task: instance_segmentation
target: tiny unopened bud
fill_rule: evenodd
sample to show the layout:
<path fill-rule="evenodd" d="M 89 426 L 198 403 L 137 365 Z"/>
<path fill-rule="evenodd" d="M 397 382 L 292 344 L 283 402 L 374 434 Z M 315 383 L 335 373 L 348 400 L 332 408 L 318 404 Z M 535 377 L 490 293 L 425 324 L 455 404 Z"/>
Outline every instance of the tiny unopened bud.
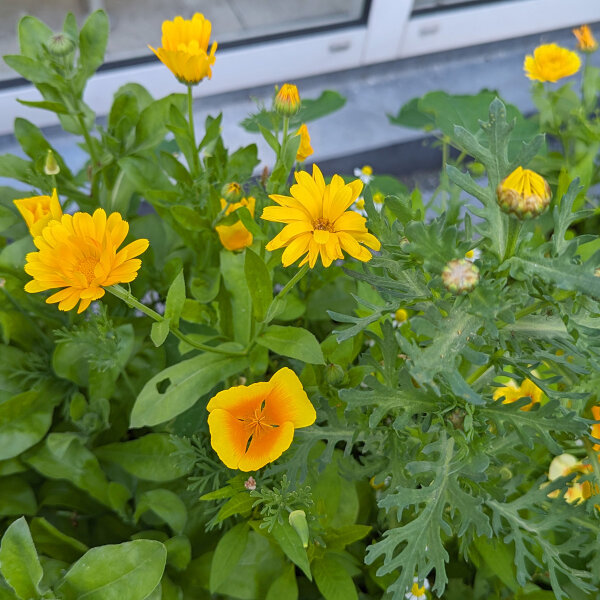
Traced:
<path fill-rule="evenodd" d="M 302 510 L 296 510 L 291 512 L 288 519 L 290 524 L 298 535 L 305 549 L 308 546 L 309 536 L 309 530 L 305 512 Z"/>
<path fill-rule="evenodd" d="M 594 52 L 598 49 L 599 45 L 592 32 L 588 25 L 583 25 L 580 27 L 572 30 L 577 40 L 577 46 L 579 50 L 589 53 Z"/>
<path fill-rule="evenodd" d="M 457 408 L 448 414 L 447 418 L 448 420 L 456 430 L 464 430 L 464 424 L 466 412 L 461 408 Z"/>
<path fill-rule="evenodd" d="M 465 259 L 455 259 L 448 262 L 442 272 L 442 278 L 444 286 L 451 292 L 455 294 L 460 294 L 467 293 L 473 290 L 479 281 L 479 268 L 471 262 Z"/>
<path fill-rule="evenodd" d="M 45 161 L 44 167 L 44 171 L 46 175 L 56 175 L 60 173 L 60 168 L 56 160 L 56 158 L 52 150 L 48 149 Z"/>
<path fill-rule="evenodd" d="M 256 485 L 256 480 L 251 476 L 244 482 L 244 486 L 246 490 L 252 491 L 256 490 L 257 484 Z"/>
<path fill-rule="evenodd" d="M 506 466 L 502 466 L 500 469 L 500 475 L 502 479 L 502 480 L 507 481 L 511 479 L 512 479 L 513 475 L 512 471 Z"/>
<path fill-rule="evenodd" d="M 331 364 L 326 367 L 325 377 L 327 382 L 332 386 L 336 387 L 342 383 L 344 379 L 345 375 L 344 369 L 339 365 L 335 364 Z"/>
<path fill-rule="evenodd" d="M 222 197 L 229 203 L 233 204 L 238 202 L 242 199 L 244 192 L 242 187 L 239 183 L 235 182 L 230 182 L 223 185 L 221 192 Z"/>
<path fill-rule="evenodd" d="M 301 103 L 297 87 L 293 84 L 284 83 L 277 92 L 274 101 L 274 107 L 277 113 L 283 116 L 290 117 L 298 113 Z"/>
<path fill-rule="evenodd" d="M 519 166 L 497 186 L 497 200 L 500 207 L 504 212 L 512 214 L 521 219 L 529 219 L 540 215 L 548 208 L 551 198 L 551 189 L 546 180 L 538 174 L 530 170 L 524 169 Z"/>
<path fill-rule="evenodd" d="M 56 57 L 62 57 L 71 53 L 75 48 L 75 43 L 69 35 L 61 32 L 52 35 L 47 42 L 47 47 L 50 54 Z"/>

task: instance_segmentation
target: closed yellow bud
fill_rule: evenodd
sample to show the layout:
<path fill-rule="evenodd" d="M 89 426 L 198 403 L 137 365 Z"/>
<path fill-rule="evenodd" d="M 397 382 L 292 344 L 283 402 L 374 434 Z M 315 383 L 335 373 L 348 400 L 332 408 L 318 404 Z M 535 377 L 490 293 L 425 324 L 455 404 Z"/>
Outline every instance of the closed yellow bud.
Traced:
<path fill-rule="evenodd" d="M 473 290 L 477 284 L 480 276 L 478 267 L 466 259 L 455 259 L 448 262 L 442 272 L 442 278 L 444 286 L 451 292 L 455 294 L 460 294 L 467 293 Z"/>
<path fill-rule="evenodd" d="M 309 534 L 309 530 L 305 512 L 302 510 L 296 510 L 291 512 L 288 519 L 290 524 L 294 529 L 300 538 L 304 548 L 308 548 Z"/>
<path fill-rule="evenodd" d="M 297 87 L 293 84 L 286 83 L 281 86 L 276 95 L 274 101 L 274 108 L 279 115 L 290 117 L 298 113 L 301 103 Z"/>
<path fill-rule="evenodd" d="M 593 35 L 591 30 L 588 25 L 583 25 L 580 27 L 572 30 L 576 38 L 578 43 L 577 45 L 578 49 L 584 52 L 595 52 L 598 48 L 598 43 Z"/>
<path fill-rule="evenodd" d="M 497 200 L 500 207 L 504 212 L 512 214 L 521 219 L 529 219 L 540 215 L 548 208 L 551 198 L 551 189 L 546 180 L 538 174 L 530 170 L 524 169 L 520 166 L 498 184 L 497 193 Z"/>
<path fill-rule="evenodd" d="M 60 168 L 57 162 L 53 152 L 50 148 L 47 152 L 44 168 L 45 175 L 56 175 L 60 173 Z"/>

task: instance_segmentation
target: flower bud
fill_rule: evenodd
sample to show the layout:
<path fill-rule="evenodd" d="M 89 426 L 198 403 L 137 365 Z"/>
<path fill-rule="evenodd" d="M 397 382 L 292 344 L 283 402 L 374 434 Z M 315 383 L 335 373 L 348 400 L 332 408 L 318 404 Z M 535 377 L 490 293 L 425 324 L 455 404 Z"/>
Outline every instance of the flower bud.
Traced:
<path fill-rule="evenodd" d="M 332 386 L 336 387 L 342 383 L 344 379 L 345 373 L 343 369 L 340 365 L 335 364 L 331 364 L 326 367 L 325 377 L 327 382 Z"/>
<path fill-rule="evenodd" d="M 446 416 L 448 420 L 456 430 L 464 430 L 464 424 L 466 413 L 464 409 L 460 408 L 456 408 Z"/>
<path fill-rule="evenodd" d="M 473 290 L 479 281 L 479 270 L 477 266 L 465 259 L 455 259 L 448 262 L 442 272 L 442 278 L 444 286 L 451 292 L 455 294 L 460 294 L 467 293 Z"/>
<path fill-rule="evenodd" d="M 50 54 L 55 57 L 62 57 L 66 56 L 75 50 L 75 43 L 70 36 L 61 32 L 52 35 L 47 42 L 47 47 Z"/>
<path fill-rule="evenodd" d="M 598 42 L 595 38 L 589 26 L 587 25 L 583 25 L 580 27 L 572 30 L 572 31 L 576 38 L 578 43 L 577 44 L 578 49 L 584 52 L 590 53 L 595 52 L 598 48 Z"/>
<path fill-rule="evenodd" d="M 239 202 L 242 198 L 244 193 L 242 186 L 236 182 L 230 182 L 223 185 L 221 192 L 222 197 L 226 200 L 226 202 L 231 204 Z"/>
<path fill-rule="evenodd" d="M 291 512 L 288 519 L 290 524 L 298 535 L 302 543 L 304 548 L 307 548 L 309 539 L 309 530 L 305 512 L 302 510 L 296 510 Z"/>
<path fill-rule="evenodd" d="M 278 91 L 274 100 L 274 107 L 277 113 L 286 117 L 290 117 L 298 113 L 301 103 L 297 87 L 293 84 L 284 83 Z"/>
<path fill-rule="evenodd" d="M 541 215 L 549 205 L 551 197 L 551 189 L 546 180 L 538 174 L 530 170 L 524 169 L 520 166 L 498 184 L 497 193 L 497 200 L 500 207 L 504 212 L 513 214 L 521 219 L 528 219 Z"/>
<path fill-rule="evenodd" d="M 57 162 L 53 152 L 51 149 L 48 149 L 45 161 L 44 167 L 44 171 L 46 175 L 56 175 L 60 173 L 60 168 Z"/>

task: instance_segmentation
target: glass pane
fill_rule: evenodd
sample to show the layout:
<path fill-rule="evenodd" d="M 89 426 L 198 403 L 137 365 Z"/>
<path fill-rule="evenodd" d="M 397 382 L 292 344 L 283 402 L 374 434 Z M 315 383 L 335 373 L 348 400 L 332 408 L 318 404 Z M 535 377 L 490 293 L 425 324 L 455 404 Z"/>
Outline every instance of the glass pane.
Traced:
<path fill-rule="evenodd" d="M 462 7 L 473 5 L 489 4 L 499 2 L 504 0 L 414 0 L 414 2 L 412 14 L 416 14 L 426 12 L 435 12 L 433 11 Z"/>
<path fill-rule="evenodd" d="M 196 12 L 202 13 L 213 22 L 213 39 L 220 43 L 235 42 L 323 27 L 339 26 L 362 20 L 370 0 L 173 0 L 169 3 L 162 0 L 74 0 L 26 0 L 12 1 L 0 0 L 0 54 L 18 53 L 18 41 L 16 35 L 17 24 L 20 17 L 26 14 L 31 14 L 42 19 L 54 29 L 60 29 L 66 11 L 73 11 L 80 25 L 89 9 L 101 7 L 107 9 L 111 24 L 111 34 L 106 60 L 111 61 L 153 56 L 146 45 L 161 46 L 161 23 L 178 15 L 189 18 Z M 0 80 L 17 76 L 0 60 Z"/>

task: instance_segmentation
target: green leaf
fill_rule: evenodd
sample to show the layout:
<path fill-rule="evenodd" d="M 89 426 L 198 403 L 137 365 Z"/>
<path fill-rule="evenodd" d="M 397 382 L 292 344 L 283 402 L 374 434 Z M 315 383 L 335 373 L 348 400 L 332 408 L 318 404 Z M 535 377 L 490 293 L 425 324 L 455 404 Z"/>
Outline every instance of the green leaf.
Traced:
<path fill-rule="evenodd" d="M 64 600 L 144 600 L 159 585 L 166 563 L 166 550 L 163 544 L 154 540 L 137 540 L 116 545 L 107 545 L 91 549 L 72 566 L 56 589 Z"/>
<path fill-rule="evenodd" d="M 248 492 L 239 492 L 228 500 L 221 508 L 215 519 L 216 522 L 220 522 L 231 516 L 238 514 L 245 514 L 250 512 L 254 503 L 254 498 L 251 497 Z"/>
<path fill-rule="evenodd" d="M 273 287 L 269 271 L 263 260 L 248 247 L 245 252 L 245 258 L 244 269 L 246 278 L 246 282 L 252 298 L 253 313 L 256 320 L 260 321 L 264 320 L 264 318 L 273 298 Z"/>
<path fill-rule="evenodd" d="M 83 75 L 83 79 L 80 83 L 82 89 L 85 82 L 103 63 L 109 34 L 109 26 L 108 17 L 105 11 L 101 10 L 97 10 L 88 17 L 81 29 L 79 39 L 79 67 Z"/>
<path fill-rule="evenodd" d="M 31 600 L 41 598 L 40 583 L 43 576 L 43 572 L 31 534 L 25 518 L 21 517 L 10 525 L 3 536 L 0 546 L 0 571 L 7 582 L 21 599 Z"/>
<path fill-rule="evenodd" d="M 28 101 L 20 99 L 16 101 L 25 106 L 47 110 L 60 114 L 69 114 L 69 110 L 64 104 L 60 102 L 44 101 Z"/>
<path fill-rule="evenodd" d="M 514 593 L 518 591 L 520 587 L 515 577 L 514 568 L 514 554 L 510 546 L 497 540 L 490 540 L 484 537 L 476 537 L 474 540 L 474 546 L 489 569 Z"/>
<path fill-rule="evenodd" d="M 293 565 L 289 565 L 280 576 L 275 579 L 269 589 L 265 600 L 298 600 L 298 586 L 294 567 Z"/>
<path fill-rule="evenodd" d="M 79 488 L 87 492 L 106 506 L 112 507 L 108 489 L 109 484 L 96 458 L 84 445 L 79 437 L 72 433 L 51 433 L 46 438 L 45 443 L 37 447 L 26 456 L 25 461 L 41 474 L 50 479 L 66 479 Z"/>
<path fill-rule="evenodd" d="M 199 398 L 225 379 L 244 370 L 248 365 L 248 360 L 244 357 L 229 357 L 219 354 L 210 354 L 207 353 L 182 361 L 162 371 L 149 380 L 141 391 L 136 400 L 131 413 L 130 426 L 134 428 L 157 425 L 171 419 L 185 411 L 196 403 Z"/>
<path fill-rule="evenodd" d="M 53 82 L 52 75 L 44 64 L 40 61 L 26 56 L 16 55 L 4 55 L 3 57 L 6 64 L 12 69 L 28 80 L 35 84 L 48 84 Z"/>
<path fill-rule="evenodd" d="M 178 328 L 179 321 L 186 297 L 186 293 L 185 282 L 183 273 L 183 269 L 181 269 L 174 279 L 167 293 L 165 308 L 164 318 Z"/>
<path fill-rule="evenodd" d="M 45 519 L 41 517 L 37 517 L 32 519 L 30 527 L 33 540 L 40 553 L 61 561 L 71 563 L 75 561 L 88 551 L 88 547 L 78 540 L 63 533 Z"/>
<path fill-rule="evenodd" d="M 30 15 L 25 15 L 19 20 L 18 27 L 18 33 L 20 52 L 24 55 L 35 59 L 40 56 L 43 45 L 46 45 L 50 37 L 55 33 L 48 26 L 39 19 Z"/>
<path fill-rule="evenodd" d="M 37 511 L 37 504 L 34 492 L 30 485 L 22 478 L 17 475 L 11 475 L 9 476 L 0 478 L 0 517 L 30 515 L 34 515 Z"/>
<path fill-rule="evenodd" d="M 169 539 L 164 543 L 167 550 L 167 563 L 179 571 L 184 571 L 191 561 L 192 549 L 189 538 L 184 535 L 178 535 Z"/>
<path fill-rule="evenodd" d="M 171 213 L 177 222 L 185 228 L 191 231 L 200 231 L 210 229 L 210 221 L 205 217 L 201 215 L 199 211 L 185 205 L 176 205 L 170 208 Z"/>
<path fill-rule="evenodd" d="M 325 539 L 328 548 L 335 550 L 343 550 L 346 546 L 362 539 L 368 535 L 373 527 L 365 525 L 354 524 L 352 525 L 348 525 L 338 528 L 329 529 L 326 534 Z"/>
<path fill-rule="evenodd" d="M 160 347 L 164 343 L 167 338 L 170 331 L 170 322 L 167 320 L 155 321 L 157 322 L 152 323 L 150 336 L 153 343 L 156 347 Z"/>
<path fill-rule="evenodd" d="M 256 340 L 258 344 L 267 348 L 275 353 L 297 359 L 310 364 L 324 364 L 324 358 L 319 343 L 313 334 L 307 330 L 299 327 L 270 325 L 261 334 Z"/>
<path fill-rule="evenodd" d="M 161 142 L 165 136 L 167 129 L 165 124 L 169 114 L 171 106 L 175 104 L 181 109 L 184 105 L 184 95 L 180 94 L 172 94 L 153 102 L 147 106 L 141 111 L 138 122 L 136 126 L 134 146 L 131 152 L 137 152 L 153 148 Z"/>
<path fill-rule="evenodd" d="M 311 569 L 306 550 L 303 546 L 299 536 L 289 523 L 276 521 L 271 531 L 272 534 L 279 545 L 288 558 L 302 570 L 308 579 L 312 581 Z"/>
<path fill-rule="evenodd" d="M 343 566 L 336 560 L 326 553 L 322 558 L 313 560 L 312 567 L 316 585 L 323 596 L 325 600 L 358 600 L 358 595 L 354 584 L 351 577 Z"/>
<path fill-rule="evenodd" d="M 31 390 L 12 397 L 0 403 L 0 461 L 19 455 L 42 439 L 49 429 L 51 424 L 56 399 L 54 396 L 52 403 L 48 401 L 49 395 L 38 390 Z"/>
<path fill-rule="evenodd" d="M 190 463 L 186 463 L 176 456 L 175 452 L 177 448 L 169 434 L 159 433 L 151 433 L 137 439 L 125 442 L 115 443 L 95 448 L 94 452 L 101 461 L 106 461 L 118 464 L 129 473 L 143 480 L 159 482 L 169 481 L 180 478 L 189 473 L 192 467 Z"/>
<path fill-rule="evenodd" d="M 236 525 L 224 534 L 219 540 L 215 549 L 212 560 L 210 574 L 210 582 L 209 586 L 211 593 L 217 592 L 219 588 L 226 580 L 244 553 L 247 543 L 249 528 L 248 523 L 244 522 Z"/>
<path fill-rule="evenodd" d="M 139 497 L 135 511 L 134 518 L 137 522 L 144 513 L 150 510 L 171 527 L 174 533 L 181 534 L 185 526 L 187 519 L 187 510 L 185 505 L 178 495 L 171 491 L 166 489 L 155 489 L 142 493 Z"/>
<path fill-rule="evenodd" d="M 231 305 L 233 313 L 233 328 L 235 341 L 245 346 L 249 343 L 251 335 L 251 317 L 252 305 L 251 296 L 246 281 L 244 266 L 244 254 L 240 253 L 239 254 L 223 249 L 220 254 L 220 265 L 224 284 L 231 297 Z"/>

